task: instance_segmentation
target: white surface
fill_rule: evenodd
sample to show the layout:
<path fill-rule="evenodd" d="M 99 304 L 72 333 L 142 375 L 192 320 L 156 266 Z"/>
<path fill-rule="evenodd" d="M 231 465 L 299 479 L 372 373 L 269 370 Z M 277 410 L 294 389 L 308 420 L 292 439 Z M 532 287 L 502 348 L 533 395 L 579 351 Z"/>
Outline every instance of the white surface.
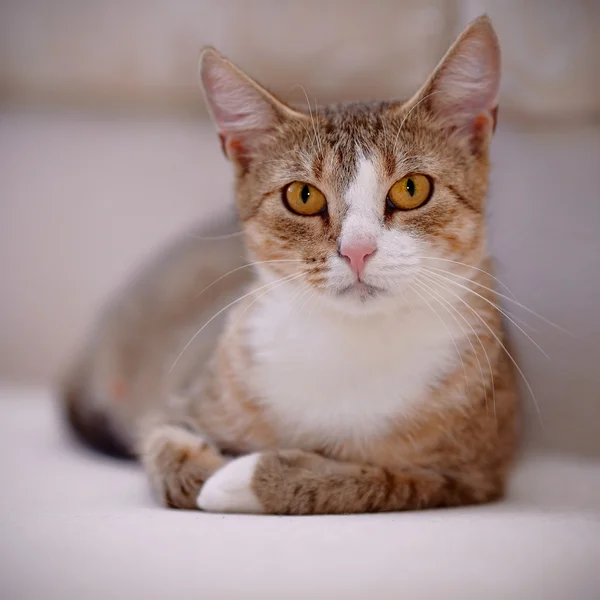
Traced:
<path fill-rule="evenodd" d="M 219 515 L 162 509 L 154 505 L 139 466 L 106 460 L 71 444 L 61 432 L 46 393 L 21 390 L 0 392 L 0 472 L 3 476 L 0 497 L 0 597 L 4 599 L 101 600 L 230 598 L 261 599 L 305 598 L 513 600 L 597 600 L 600 583 L 600 463 L 555 456 L 529 456 L 516 471 L 507 501 L 484 507 L 397 514 L 305 518 Z"/>

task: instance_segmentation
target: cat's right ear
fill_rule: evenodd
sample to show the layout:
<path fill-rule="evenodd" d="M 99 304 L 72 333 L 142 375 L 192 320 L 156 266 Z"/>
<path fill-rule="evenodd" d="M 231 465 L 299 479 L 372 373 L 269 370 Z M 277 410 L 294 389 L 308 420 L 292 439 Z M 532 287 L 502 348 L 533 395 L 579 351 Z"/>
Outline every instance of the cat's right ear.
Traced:
<path fill-rule="evenodd" d="M 220 137 L 224 154 L 242 170 L 246 170 L 252 160 L 255 148 L 261 137 L 272 131 L 287 118 L 302 118 L 302 114 L 295 111 L 278 100 L 273 95 L 250 78 L 213 48 L 207 47 L 202 52 L 200 58 L 200 77 L 206 100 Z"/>

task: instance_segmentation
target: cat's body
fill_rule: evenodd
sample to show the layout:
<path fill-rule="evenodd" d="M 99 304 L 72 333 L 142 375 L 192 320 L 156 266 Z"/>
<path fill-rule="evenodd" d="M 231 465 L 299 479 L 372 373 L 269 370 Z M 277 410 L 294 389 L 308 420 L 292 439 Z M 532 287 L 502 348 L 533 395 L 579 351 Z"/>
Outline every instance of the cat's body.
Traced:
<path fill-rule="evenodd" d="M 328 107 L 311 116 L 283 105 L 210 49 L 203 55 L 202 82 L 227 155 L 236 166 L 238 206 L 248 258 L 256 263 L 254 283 L 241 291 L 249 276 L 236 238 L 214 240 L 189 237 L 157 262 L 111 306 L 67 382 L 66 396 L 72 422 L 84 436 L 104 448 L 140 455 L 159 498 L 169 506 L 220 511 L 289 513 L 293 514 L 395 510 L 485 502 L 501 496 L 516 442 L 516 402 L 486 250 L 484 211 L 489 166 L 487 148 L 495 125 L 499 47 L 488 20 L 480 19 L 467 29 L 420 92 L 411 101 Z"/>

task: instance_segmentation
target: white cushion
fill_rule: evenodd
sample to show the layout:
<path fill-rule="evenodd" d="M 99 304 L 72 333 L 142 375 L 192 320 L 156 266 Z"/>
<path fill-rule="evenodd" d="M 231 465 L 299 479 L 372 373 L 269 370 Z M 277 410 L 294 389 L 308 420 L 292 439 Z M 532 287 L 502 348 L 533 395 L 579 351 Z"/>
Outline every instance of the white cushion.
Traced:
<path fill-rule="evenodd" d="M 498 504 L 472 508 L 374 515 L 305 517 L 228 516 L 162 509 L 152 501 L 139 466 L 99 457 L 70 442 L 61 428 L 48 391 L 5 388 L 0 394 L 0 593 L 3 599 L 103 599 L 272 598 L 475 599 L 548 600 L 559 598 L 590 600 L 600 597 L 600 464 L 566 456 L 526 455 L 515 473 L 508 499 Z"/>

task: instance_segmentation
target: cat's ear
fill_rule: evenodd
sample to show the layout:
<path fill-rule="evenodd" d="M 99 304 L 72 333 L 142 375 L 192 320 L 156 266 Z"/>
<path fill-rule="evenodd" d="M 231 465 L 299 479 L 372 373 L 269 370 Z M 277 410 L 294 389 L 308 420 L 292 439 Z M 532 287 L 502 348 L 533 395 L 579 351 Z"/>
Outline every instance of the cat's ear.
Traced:
<path fill-rule="evenodd" d="M 497 36 L 488 17 L 484 15 L 471 22 L 457 39 L 440 62 L 426 83 L 414 98 L 415 103 L 422 103 L 428 108 L 441 125 L 464 132 L 471 137 L 474 144 L 488 140 L 495 129 L 498 103 L 498 96 L 500 81 L 500 48 Z"/>
<path fill-rule="evenodd" d="M 253 157 L 253 152 L 261 137 L 275 129 L 283 120 L 291 118 L 302 118 L 302 115 L 284 104 L 250 78 L 213 48 L 207 47 L 202 52 L 200 59 L 200 78 L 209 109 L 217 128 L 224 154 L 242 169 L 247 168 Z"/>

